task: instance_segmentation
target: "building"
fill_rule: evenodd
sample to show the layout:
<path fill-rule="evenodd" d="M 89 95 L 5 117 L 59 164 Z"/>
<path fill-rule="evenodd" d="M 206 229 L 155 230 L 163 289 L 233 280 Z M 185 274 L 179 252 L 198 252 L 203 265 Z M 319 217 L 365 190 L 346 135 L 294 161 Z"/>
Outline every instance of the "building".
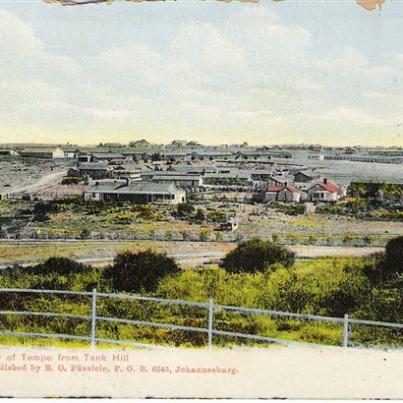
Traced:
<path fill-rule="evenodd" d="M 178 187 L 184 189 L 191 191 L 196 191 L 202 186 L 203 182 L 202 177 L 198 175 L 169 175 L 169 173 L 165 175 L 154 175 L 151 179 L 152 182 L 159 183 L 169 183 L 173 184 Z"/>
<path fill-rule="evenodd" d="M 291 202 L 299 202 L 301 197 L 301 193 L 299 189 L 287 184 L 279 186 L 269 186 L 266 191 L 265 198 L 266 202 L 274 201 Z"/>
<path fill-rule="evenodd" d="M 282 176 L 270 176 L 266 181 L 269 186 L 283 186 L 291 183 L 292 181 L 292 179 Z"/>
<path fill-rule="evenodd" d="M 71 146 L 67 145 L 68 146 L 61 146 L 61 150 L 62 149 L 64 153 L 64 157 L 67 159 L 76 159 L 80 153 L 79 150 L 78 146 L 76 147 Z"/>
<path fill-rule="evenodd" d="M 93 161 L 92 155 L 88 153 L 79 153 L 77 157 L 79 162 L 83 162 L 88 163 Z"/>
<path fill-rule="evenodd" d="M 89 189 L 84 196 L 86 200 L 111 201 L 124 201 L 142 204 L 154 203 L 171 204 L 178 204 L 186 202 L 186 192 L 172 184 L 157 183 L 149 182 L 138 182 L 128 183 L 128 181 L 124 183 L 118 182 L 111 182 L 99 183 Z"/>
<path fill-rule="evenodd" d="M 173 151 L 166 151 L 161 154 L 161 159 L 167 161 L 183 161 L 187 159 L 190 159 L 190 155 L 186 152 L 182 151 L 171 150 Z"/>
<path fill-rule="evenodd" d="M 272 178 L 273 172 L 268 170 L 251 170 L 253 171 L 249 171 L 251 178 L 251 179 L 255 181 L 266 182 L 270 181 Z"/>
<path fill-rule="evenodd" d="M 86 176 L 90 178 L 95 180 L 98 179 L 111 178 L 112 176 L 112 167 L 110 166 L 106 163 L 83 163 L 78 166 L 78 169 L 81 176 Z"/>
<path fill-rule="evenodd" d="M 121 179 L 129 179 L 132 181 L 136 180 L 140 181 L 141 179 L 141 170 L 135 167 L 136 166 L 124 165 L 115 165 L 117 166 L 112 166 L 112 170 L 111 174 L 112 178 Z"/>
<path fill-rule="evenodd" d="M 256 160 L 265 159 L 267 160 L 273 158 L 292 158 L 292 154 L 291 153 L 287 151 L 283 151 L 271 150 L 270 151 L 264 150 L 257 150 L 253 151 L 240 151 L 236 153 L 236 157 L 239 158 L 246 160 Z"/>
<path fill-rule="evenodd" d="M 167 183 L 171 183 L 178 187 L 188 190 L 197 190 L 203 184 L 203 180 L 201 175 L 193 174 L 189 174 L 180 172 L 172 171 L 163 171 L 154 170 L 150 171 L 143 171 L 141 174 L 141 179 L 146 182 Z"/>
<path fill-rule="evenodd" d="M 122 153 L 102 152 L 94 152 L 96 153 L 92 153 L 92 156 L 95 161 L 104 161 L 119 160 L 123 160 L 126 158 Z"/>
<path fill-rule="evenodd" d="M 324 181 L 315 183 L 306 191 L 308 200 L 311 201 L 330 202 L 334 202 L 338 200 L 344 196 L 343 189 L 334 183 L 326 179 L 322 179 Z"/>
<path fill-rule="evenodd" d="M 232 153 L 231 152 L 222 150 L 223 151 L 211 150 L 199 150 L 192 152 L 191 157 L 192 159 L 199 160 L 211 160 L 209 161 L 220 159 L 226 160 L 231 158 L 232 157 Z"/>
<path fill-rule="evenodd" d="M 18 152 L 21 157 L 30 158 L 51 159 L 49 160 L 56 159 L 64 159 L 65 155 L 64 151 L 60 148 L 51 149 L 47 148 L 37 148 L 39 149 L 32 148 L 28 148 L 30 149 L 25 149 Z"/>
<path fill-rule="evenodd" d="M 237 173 L 208 173 L 204 175 L 203 180 L 204 184 L 208 185 L 231 186 L 250 186 L 252 183 L 252 181 L 249 174 L 245 174 L 236 172 Z"/>
<path fill-rule="evenodd" d="M 120 148 L 124 146 L 120 143 L 105 143 L 100 147 L 113 148 Z"/>
<path fill-rule="evenodd" d="M 11 149 L 0 149 L 0 156 L 18 156 L 18 154 L 15 150 Z"/>
<path fill-rule="evenodd" d="M 300 183 L 304 183 L 309 182 L 320 179 L 320 175 L 316 173 L 309 171 L 299 171 L 294 174 L 294 181 Z"/>
<path fill-rule="evenodd" d="M 218 172 L 217 168 L 213 166 L 209 165 L 205 165 L 177 164 L 173 164 L 169 166 L 167 170 L 171 172 L 177 172 L 191 174 L 198 174 L 203 175 L 207 173 L 214 173 Z"/>

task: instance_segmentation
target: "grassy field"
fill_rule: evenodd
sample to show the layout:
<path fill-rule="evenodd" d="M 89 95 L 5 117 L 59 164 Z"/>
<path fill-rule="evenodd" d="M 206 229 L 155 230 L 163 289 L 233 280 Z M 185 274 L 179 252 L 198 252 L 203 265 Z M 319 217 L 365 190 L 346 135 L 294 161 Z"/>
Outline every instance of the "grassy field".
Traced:
<path fill-rule="evenodd" d="M 31 202 L 0 202 L 0 215 L 4 227 L 10 226 L 13 231 L 19 231 L 22 237 L 33 237 L 59 239 L 100 239 L 104 238 L 117 239 L 180 241 L 213 241 L 222 242 L 235 241 L 254 236 L 269 239 L 274 238 L 279 242 L 290 245 L 295 244 L 338 246 L 384 246 L 388 240 L 403 233 L 403 222 L 398 220 L 392 221 L 374 220 L 324 213 L 310 215 L 286 213 L 265 205 L 260 205 L 214 202 L 207 205 L 200 203 L 194 205 L 194 210 L 200 209 L 207 219 L 203 221 L 188 216 L 178 217 L 177 208 L 172 206 L 94 205 L 78 202 L 58 202 L 44 208 L 38 213 L 38 206 Z M 228 212 L 228 217 L 234 217 L 239 223 L 239 229 L 234 232 L 214 231 L 218 224 L 214 220 L 222 218 L 219 213 L 223 211 Z"/>

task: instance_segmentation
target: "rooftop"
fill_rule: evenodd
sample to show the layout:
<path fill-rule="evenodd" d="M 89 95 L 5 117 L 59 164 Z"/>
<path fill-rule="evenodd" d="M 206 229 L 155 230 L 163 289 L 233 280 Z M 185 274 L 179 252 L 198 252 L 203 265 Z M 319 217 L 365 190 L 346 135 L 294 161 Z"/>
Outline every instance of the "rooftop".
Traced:
<path fill-rule="evenodd" d="M 125 194 L 174 194 L 183 193 L 183 191 L 179 189 L 173 184 L 169 184 L 149 182 L 134 182 L 129 184 L 115 183 L 100 183 L 90 188 L 87 192 L 94 193 L 102 193 Z"/>
<path fill-rule="evenodd" d="M 292 186 L 288 185 L 287 186 L 283 185 L 285 186 L 270 186 L 267 188 L 267 192 L 272 193 L 276 193 L 285 190 L 287 190 L 293 193 L 300 193 L 300 190 Z"/>
<path fill-rule="evenodd" d="M 321 187 L 323 189 L 329 192 L 334 193 L 338 192 L 341 190 L 339 186 L 332 182 L 328 180 L 324 180 L 323 182 L 317 182 L 313 184 L 310 188 L 310 189 L 317 185 Z"/>
<path fill-rule="evenodd" d="M 110 169 L 109 165 L 106 163 L 83 163 L 78 166 L 79 171 L 80 170 L 106 170 Z"/>

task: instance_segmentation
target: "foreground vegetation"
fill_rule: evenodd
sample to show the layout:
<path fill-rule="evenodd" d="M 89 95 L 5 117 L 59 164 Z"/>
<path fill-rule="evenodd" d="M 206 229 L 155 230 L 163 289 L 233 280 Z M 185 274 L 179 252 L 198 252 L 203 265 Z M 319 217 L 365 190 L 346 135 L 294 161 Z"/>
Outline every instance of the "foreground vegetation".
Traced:
<path fill-rule="evenodd" d="M 206 302 L 211 297 L 216 305 L 229 305 L 342 317 L 346 312 L 354 318 L 403 323 L 403 236 L 388 243 L 385 254 L 362 258 L 324 258 L 306 261 L 294 261 L 292 254 L 277 244 L 256 239 L 242 243 L 223 260 L 222 267 L 214 265 L 196 269 L 180 270 L 176 262 L 162 253 L 149 250 L 120 254 L 111 266 L 104 268 L 87 266 L 66 258 L 51 258 L 44 263 L 29 268 L 11 267 L 0 272 L 0 287 L 7 287 L 90 291 L 94 288 L 103 292 L 133 292 L 166 298 Z M 216 329 L 310 342 L 340 345 L 342 330 L 341 325 L 327 323 L 217 311 L 214 322 Z M 207 328 L 207 309 L 185 306 L 169 306 L 146 301 L 134 301 L 99 298 L 98 315 Z M 173 345 L 203 346 L 206 342 L 206 334 L 128 325 L 115 322 L 98 322 L 98 337 Z M 90 315 L 90 302 L 87 296 L 58 296 L 10 293 L 0 293 L 0 309 L 6 311 L 26 311 L 70 313 L 76 315 Z M 1 316 L 1 327 L 9 330 L 73 334 L 88 336 L 90 329 L 89 322 L 62 318 L 44 318 L 37 316 L 17 316 L 8 314 Z M 352 342 L 403 345 L 402 331 L 354 326 L 352 330 Z M 246 340 L 215 337 L 215 342 L 219 345 L 231 343 L 246 343 Z M 5 343 L 15 339 L 5 338 Z"/>

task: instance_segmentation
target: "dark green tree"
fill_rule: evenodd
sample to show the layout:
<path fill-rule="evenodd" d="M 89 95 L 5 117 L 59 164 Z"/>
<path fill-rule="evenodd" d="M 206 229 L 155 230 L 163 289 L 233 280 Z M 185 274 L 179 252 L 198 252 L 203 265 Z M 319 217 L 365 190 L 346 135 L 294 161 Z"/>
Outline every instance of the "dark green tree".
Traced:
<path fill-rule="evenodd" d="M 385 248 L 384 270 L 389 274 L 399 273 L 403 273 L 403 236 L 401 236 L 390 240 L 387 244 Z"/>
<path fill-rule="evenodd" d="M 180 269 L 175 260 L 164 253 L 158 253 L 149 249 L 145 251 L 136 253 L 126 252 L 120 254 L 114 259 L 114 264 L 104 271 L 104 278 L 111 282 L 112 288 L 118 291 L 136 292 L 143 291 L 154 291 L 157 287 L 160 280 L 166 276 L 179 273 Z"/>
<path fill-rule="evenodd" d="M 30 267 L 25 269 L 25 272 L 29 272 L 32 274 L 44 275 L 47 274 L 52 273 L 60 275 L 69 275 L 79 273 L 83 273 L 88 271 L 88 266 L 71 259 L 63 257 L 51 257 L 44 262 L 35 266 Z"/>
<path fill-rule="evenodd" d="M 369 288 L 368 280 L 357 272 L 348 272 L 350 273 L 345 273 L 338 283 L 336 287 L 329 289 L 321 302 L 322 307 L 326 309 L 327 314 L 331 316 L 342 317 L 347 313 L 350 314 L 358 309 L 369 300 L 370 286 Z"/>
<path fill-rule="evenodd" d="M 259 238 L 253 238 L 251 239 L 240 243 L 237 248 L 227 254 L 224 258 L 221 267 L 227 271 L 233 273 L 239 273 L 248 272 L 250 273 L 266 271 L 272 264 L 279 263 L 285 267 L 292 267 L 295 260 L 295 255 L 293 252 L 282 246 L 269 241 L 266 241 Z"/>
<path fill-rule="evenodd" d="M 403 236 L 394 238 L 389 241 L 385 247 L 385 252 L 376 254 L 375 253 L 373 262 L 364 268 L 364 272 L 374 286 L 380 287 L 383 283 L 396 274 L 403 274 Z"/>

